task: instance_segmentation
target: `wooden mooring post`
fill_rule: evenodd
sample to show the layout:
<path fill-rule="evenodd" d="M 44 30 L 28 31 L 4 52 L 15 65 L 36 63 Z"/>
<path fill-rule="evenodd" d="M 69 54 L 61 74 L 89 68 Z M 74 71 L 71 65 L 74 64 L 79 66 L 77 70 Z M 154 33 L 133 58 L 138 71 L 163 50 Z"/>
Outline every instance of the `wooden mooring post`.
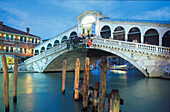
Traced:
<path fill-rule="evenodd" d="M 110 98 L 110 112 L 119 112 L 120 108 L 120 104 L 123 104 L 120 102 L 124 102 L 120 100 L 120 96 L 119 91 L 120 90 L 114 89 L 111 91 Z"/>
<path fill-rule="evenodd" d="M 89 83 L 89 77 L 90 65 L 90 61 L 89 57 L 86 57 L 85 64 L 85 70 L 83 84 L 83 94 L 82 92 L 83 96 L 83 109 L 86 110 L 88 105 L 88 101 L 89 93 L 88 95 Z"/>
<path fill-rule="evenodd" d="M 79 98 L 79 80 L 80 66 L 80 62 L 79 58 L 77 58 L 76 63 L 75 71 L 75 75 L 74 88 L 74 94 L 75 100 L 78 100 Z"/>
<path fill-rule="evenodd" d="M 13 85 L 13 102 L 17 102 L 17 82 L 18 68 L 18 58 L 19 57 L 15 56 L 14 65 L 14 72 Z"/>
<path fill-rule="evenodd" d="M 5 54 L 2 54 L 2 61 L 3 67 L 4 81 L 4 93 L 5 107 L 5 111 L 8 112 L 10 111 L 9 104 L 9 95 L 8 90 L 9 86 L 8 88 L 9 84 L 9 80 L 8 71 L 6 60 Z"/>
<path fill-rule="evenodd" d="M 66 74 L 66 60 L 64 60 L 63 63 L 62 76 L 62 94 L 65 94 L 65 86 Z"/>
<path fill-rule="evenodd" d="M 99 89 L 100 83 L 98 82 L 96 83 L 95 83 L 94 87 L 93 100 L 93 111 L 97 111 L 98 104 L 98 100 L 99 96 L 98 98 L 99 94 Z"/>
<path fill-rule="evenodd" d="M 100 76 L 100 81 L 99 96 L 99 102 L 98 111 L 100 112 L 104 112 L 105 102 L 106 88 L 107 73 L 107 57 L 105 56 L 103 56 L 101 61 Z"/>

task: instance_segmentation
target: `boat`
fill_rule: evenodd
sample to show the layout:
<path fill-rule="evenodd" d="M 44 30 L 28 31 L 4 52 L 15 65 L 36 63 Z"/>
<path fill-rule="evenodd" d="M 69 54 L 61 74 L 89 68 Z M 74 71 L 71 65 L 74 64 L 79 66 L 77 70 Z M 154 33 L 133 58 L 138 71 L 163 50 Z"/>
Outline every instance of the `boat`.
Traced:
<path fill-rule="evenodd" d="M 108 69 L 112 69 L 115 70 L 113 69 L 120 70 L 128 70 L 128 66 L 126 65 L 115 65 L 108 67 Z"/>

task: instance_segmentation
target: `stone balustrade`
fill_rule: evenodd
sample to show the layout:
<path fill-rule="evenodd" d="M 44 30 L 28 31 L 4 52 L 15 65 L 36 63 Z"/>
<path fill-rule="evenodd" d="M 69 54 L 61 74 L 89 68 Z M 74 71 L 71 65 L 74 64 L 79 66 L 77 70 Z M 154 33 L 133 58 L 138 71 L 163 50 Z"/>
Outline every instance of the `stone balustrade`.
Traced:
<path fill-rule="evenodd" d="M 64 43 L 60 44 L 52 48 L 41 53 L 37 55 L 32 57 L 33 58 L 30 58 L 23 62 L 26 62 L 28 64 L 29 63 L 33 63 L 33 62 L 47 57 L 55 53 L 65 49 L 67 48 L 67 43 Z"/>
<path fill-rule="evenodd" d="M 141 52 L 145 53 L 149 53 L 157 55 L 167 55 L 165 56 L 169 55 L 170 57 L 170 49 L 169 47 L 165 47 L 153 45 L 145 44 L 130 42 L 123 41 L 117 40 L 106 39 L 100 38 L 93 38 L 93 45 L 104 45 L 110 47 L 118 48 L 119 50 L 119 48 L 125 50 L 123 49 L 127 50 Z"/>

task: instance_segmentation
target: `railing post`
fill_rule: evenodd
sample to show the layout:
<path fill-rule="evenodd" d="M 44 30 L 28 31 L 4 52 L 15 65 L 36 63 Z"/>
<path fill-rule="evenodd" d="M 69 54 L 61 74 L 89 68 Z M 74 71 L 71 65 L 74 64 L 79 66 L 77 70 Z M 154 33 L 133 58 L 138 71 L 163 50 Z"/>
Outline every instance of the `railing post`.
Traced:
<path fill-rule="evenodd" d="M 74 91 L 75 95 L 74 93 L 75 99 L 76 100 L 80 99 L 79 98 L 79 78 L 80 66 L 80 62 L 78 57 L 76 61 L 75 74 L 75 78 L 74 87 Z"/>
<path fill-rule="evenodd" d="M 105 100 L 106 91 L 106 87 L 107 73 L 107 57 L 105 56 L 103 56 L 101 61 L 100 76 L 100 82 L 99 97 L 99 104 L 98 111 L 100 112 L 104 112 Z"/>

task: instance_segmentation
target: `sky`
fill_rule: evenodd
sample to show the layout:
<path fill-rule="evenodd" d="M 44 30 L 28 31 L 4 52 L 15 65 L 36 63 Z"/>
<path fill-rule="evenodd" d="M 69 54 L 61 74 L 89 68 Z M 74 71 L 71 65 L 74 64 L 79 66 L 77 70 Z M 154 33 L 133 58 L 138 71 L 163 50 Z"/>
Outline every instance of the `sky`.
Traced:
<path fill-rule="evenodd" d="M 26 27 L 30 27 L 30 33 L 41 37 L 42 41 L 44 39 L 52 38 L 70 28 L 76 25 L 77 25 L 78 21 L 76 19 L 77 15 L 78 16 L 86 10 L 90 10 L 99 11 L 105 15 L 106 16 L 112 18 L 128 19 L 159 20 L 170 21 L 170 2 L 169 0 L 165 1 L 150 0 L 144 1 L 138 1 L 132 0 L 128 1 L 124 0 L 123 1 L 119 0 L 120 1 L 112 0 L 59 0 L 0 0 L 0 21 L 4 21 L 4 24 L 23 31 L 26 31 Z"/>

